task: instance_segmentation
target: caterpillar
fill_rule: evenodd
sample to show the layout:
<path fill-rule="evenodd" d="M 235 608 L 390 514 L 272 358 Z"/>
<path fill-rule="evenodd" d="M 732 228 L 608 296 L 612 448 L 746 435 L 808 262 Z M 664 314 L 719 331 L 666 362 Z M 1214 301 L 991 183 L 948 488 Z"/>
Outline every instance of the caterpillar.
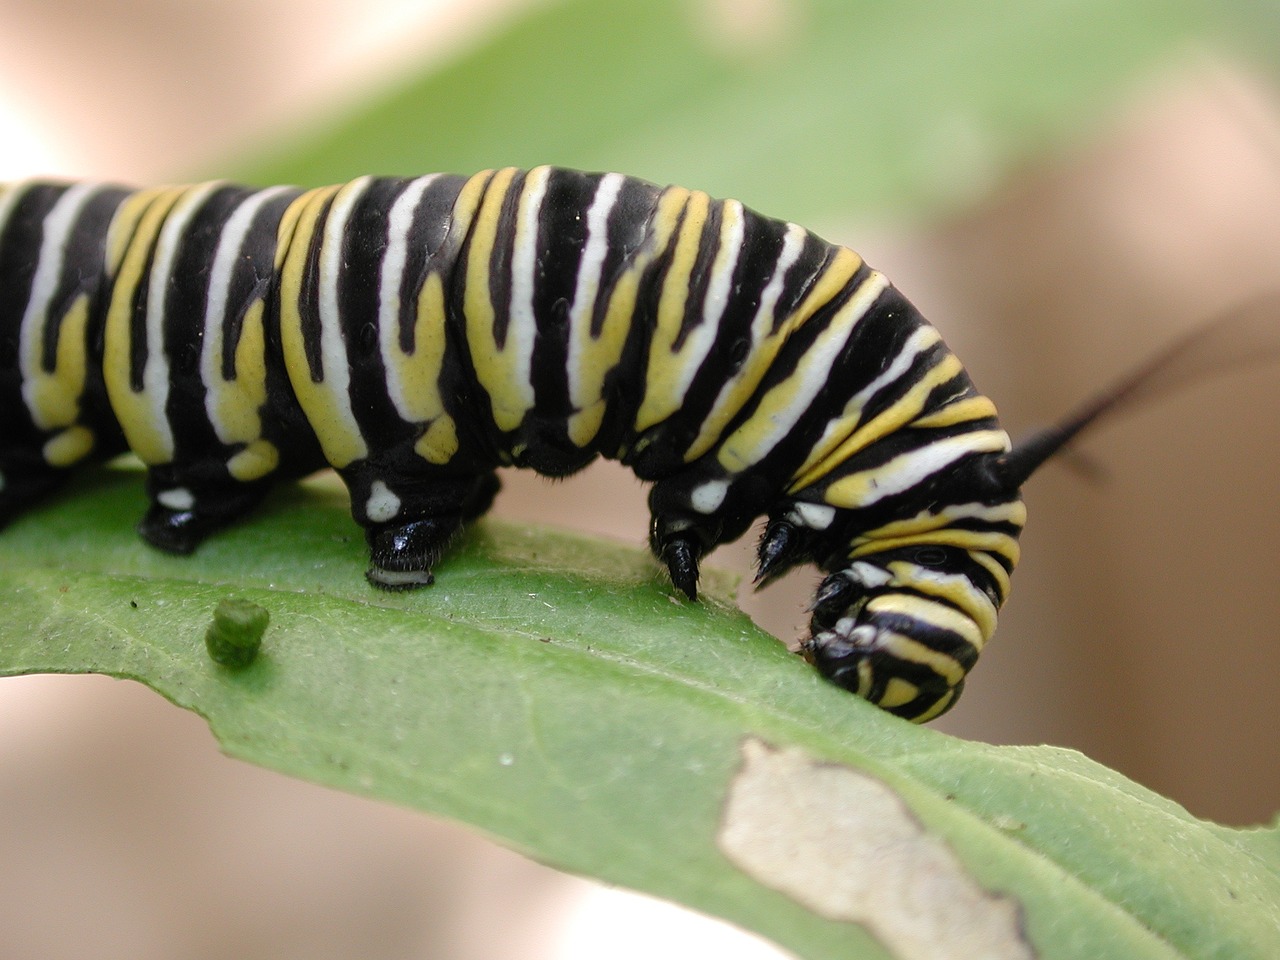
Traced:
<path fill-rule="evenodd" d="M 137 190 L 92 183 L 22 182 L 0 189 L 0 525 L 55 489 L 73 468 L 130 450 L 146 465 L 149 506 L 138 531 L 159 549 L 181 554 L 253 508 L 273 484 L 331 466 L 345 482 L 370 551 L 369 582 L 386 590 L 423 586 L 452 537 L 492 505 L 502 465 L 564 477 L 600 456 L 619 460 L 650 486 L 650 546 L 680 591 L 695 600 L 700 558 L 766 517 L 758 549 L 759 583 L 807 562 L 823 570 L 801 652 L 829 680 L 904 718 L 928 721 L 954 705 L 1007 597 L 1025 513 L 1019 489 L 1094 413 L 1013 448 L 995 413 L 936 330 L 889 281 L 851 250 L 729 200 L 625 176 L 540 167 L 409 178 L 367 177 L 320 189 L 253 188 L 221 182 Z"/>

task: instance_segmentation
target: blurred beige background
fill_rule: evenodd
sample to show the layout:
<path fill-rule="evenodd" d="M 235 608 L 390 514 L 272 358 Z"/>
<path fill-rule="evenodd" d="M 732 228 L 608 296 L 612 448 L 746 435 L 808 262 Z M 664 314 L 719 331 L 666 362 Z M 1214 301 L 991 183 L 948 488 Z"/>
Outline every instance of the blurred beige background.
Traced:
<path fill-rule="evenodd" d="M 662 950 L 671 958 L 705 954 L 723 933 L 659 909 L 612 897 L 426 818 L 296 783 L 219 757 L 203 724 L 133 685 L 95 678 L 29 678 L 0 685 L 0 958 L 37 956 L 133 956 L 568 957 Z M 1275 729 L 1280 560 L 1280 370 L 1266 366 L 1199 386 L 1105 426 L 1080 445 L 1107 475 L 1093 483 L 1056 464 L 1028 485 L 1030 520 L 1013 598 L 962 703 L 939 726 L 990 742 L 1047 742 L 1080 749 L 1205 816 L 1239 824 L 1273 818 L 1280 789 Z M 925 232 L 833 221 L 806 224 L 854 247 L 889 274 L 942 329 L 1016 435 L 1053 419 L 1200 319 L 1280 283 L 1280 108 L 1265 82 L 1218 58 L 1191 56 L 1127 95 L 1073 152 L 1029 167 L 981 208 Z M 521 0 L 364 0 L 261 4 L 240 0 L 60 4 L 0 1 L 0 178 L 46 173 L 147 182 L 205 169 L 276 132 L 283 116 L 305 116 L 360 82 L 473 42 Z M 646 525 L 643 488 L 608 463 L 562 485 L 511 475 L 497 511 L 643 541 Z M 785 639 L 801 633 L 811 573 L 745 599 L 758 621 Z M 722 551 L 723 563 L 746 569 L 750 544 Z M 668 941 L 649 941 L 661 925 L 647 909 L 675 919 Z M 723 946 L 744 958 L 765 947 Z M 618 507 L 620 485 L 635 495 Z"/>

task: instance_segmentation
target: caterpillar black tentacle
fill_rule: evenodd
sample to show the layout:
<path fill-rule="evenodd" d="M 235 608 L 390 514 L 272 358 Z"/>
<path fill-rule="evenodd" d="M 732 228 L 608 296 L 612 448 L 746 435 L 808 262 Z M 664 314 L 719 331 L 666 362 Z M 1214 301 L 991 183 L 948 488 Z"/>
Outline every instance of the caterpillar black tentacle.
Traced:
<path fill-rule="evenodd" d="M 695 598 L 700 558 L 767 516 L 758 562 L 760 582 L 810 561 L 826 572 L 813 604 L 805 655 L 831 680 L 901 716 L 925 721 L 949 709 L 992 631 L 1015 564 L 1025 511 L 1017 489 L 1035 464 L 1012 448 L 995 412 L 936 332 L 889 282 L 850 250 L 731 201 L 623 176 L 542 168 L 401 179 L 367 177 L 323 189 L 254 189 L 222 183 L 140 190 L 89 184 L 19 183 L 0 190 L 0 523 L 18 514 L 76 466 L 130 449 L 147 465 L 150 506 L 139 531 L 154 546 L 181 554 L 254 507 L 272 484 L 332 465 L 350 489 L 352 515 L 369 540 L 371 584 L 393 590 L 429 584 L 436 561 L 465 523 L 486 512 L 498 488 L 494 468 L 511 464 L 560 477 L 601 456 L 620 460 L 651 483 L 651 545 L 680 591 Z"/>

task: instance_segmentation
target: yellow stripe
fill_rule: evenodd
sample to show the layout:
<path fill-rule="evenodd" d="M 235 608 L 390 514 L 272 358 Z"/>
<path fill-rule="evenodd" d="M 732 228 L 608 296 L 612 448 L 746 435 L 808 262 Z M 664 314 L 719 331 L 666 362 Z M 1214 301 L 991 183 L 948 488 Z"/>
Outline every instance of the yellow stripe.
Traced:
<path fill-rule="evenodd" d="M 895 633 L 882 633 L 882 649 L 906 662 L 928 667 L 941 677 L 950 686 L 954 686 L 964 679 L 967 672 L 953 657 L 938 651 L 914 639 Z"/>
<path fill-rule="evenodd" d="M 635 430 L 640 433 L 668 418 L 682 406 L 692 376 L 686 371 L 690 363 L 697 363 L 699 359 L 689 347 L 693 338 L 687 338 L 681 350 L 677 352 L 675 345 L 683 323 L 690 290 L 692 271 L 702 243 L 702 233 L 710 211 L 711 197 L 699 191 L 692 191 L 688 195 L 670 264 L 663 278 L 658 300 L 656 320 L 651 340 L 644 396 L 636 415 Z"/>
<path fill-rule="evenodd" d="M 113 215 L 107 234 L 105 257 L 105 267 L 108 277 L 114 277 L 121 268 L 128 246 L 138 227 L 139 222 L 154 201 L 168 197 L 167 205 L 172 206 L 174 191 L 184 189 L 163 186 L 138 191 L 132 194 L 122 202 Z"/>
<path fill-rule="evenodd" d="M 994 404 L 989 398 L 980 395 L 967 398 L 947 405 L 927 415 L 914 420 L 908 425 L 912 428 L 938 428 L 954 426 L 963 423 L 997 417 L 997 411 Z"/>
<path fill-rule="evenodd" d="M 408 356 L 398 349 L 398 338 L 393 338 L 393 360 L 397 363 L 409 416 L 427 425 L 415 445 L 415 451 L 427 461 L 436 464 L 447 464 L 457 452 L 459 445 L 456 423 L 446 412 L 439 382 L 447 346 L 445 293 L 442 274 L 433 270 L 426 278 L 419 292 L 415 320 L 414 353 Z M 449 232 L 441 247 L 458 249 L 469 231 L 476 217 L 493 171 L 484 171 L 469 178 L 460 191 L 451 210 Z"/>
<path fill-rule="evenodd" d="M 56 313 L 53 299 L 64 274 L 77 269 L 77 264 L 67 264 L 67 242 L 76 222 L 100 188 L 85 183 L 67 189 L 47 214 L 29 296 L 23 310 L 18 337 L 21 394 L 35 427 L 47 431 L 75 425 L 80 417 L 80 403 L 87 379 L 89 364 L 86 334 L 90 300 L 88 293 L 78 293 L 71 304 Z M 56 331 L 52 369 L 45 368 L 45 339 L 51 330 Z M 0 207 L 16 204 L 20 191 L 0 196 Z M 64 441 L 58 450 L 74 450 L 75 442 Z M 6 210 L 0 209 L 0 227 L 10 215 Z"/>
<path fill-rule="evenodd" d="M 404 404 L 402 414 L 411 421 L 424 423 L 444 414 L 445 408 L 439 384 L 446 348 L 445 323 L 445 299 L 441 275 L 434 271 L 427 276 L 418 296 L 414 321 L 414 342 L 412 354 L 402 350 L 398 336 L 389 339 L 389 362 L 395 367 L 401 387 L 400 394 Z"/>
<path fill-rule="evenodd" d="M 876 702 L 881 708 L 890 709 L 904 705 L 915 699 L 919 693 L 919 687 L 912 683 L 899 677 L 889 677 L 885 684 L 883 693 Z"/>
<path fill-rule="evenodd" d="M 262 437 L 262 409 L 268 402 L 266 343 L 266 297 L 256 297 L 245 307 L 228 301 L 237 264 L 245 257 L 244 244 L 256 219 L 268 202 L 287 193 L 289 189 L 279 187 L 257 192 L 240 203 L 224 225 L 214 253 L 205 304 L 204 337 L 201 352 L 200 376 L 206 388 L 205 407 L 209 420 L 222 444 L 243 446 L 227 460 L 227 469 L 236 480 L 247 482 L 259 479 L 276 470 L 280 454 L 273 444 Z M 228 312 L 242 309 L 243 316 L 236 341 L 232 346 L 232 367 L 229 377 L 223 377 L 223 360 L 230 331 Z M 281 255 L 278 247 L 273 250 L 273 260 Z"/>
<path fill-rule="evenodd" d="M 954 701 L 958 690 L 954 687 L 945 692 L 937 701 L 924 712 L 908 718 L 913 723 L 922 724 L 930 721 L 945 712 Z"/>
<path fill-rule="evenodd" d="M 230 458 L 227 465 L 233 477 L 242 482 L 256 480 L 274 471 L 278 465 L 279 453 L 274 445 L 261 437 L 262 427 L 260 412 L 267 402 L 268 394 L 266 380 L 264 302 L 260 298 L 253 301 L 245 314 L 239 339 L 234 350 L 234 378 L 230 381 L 222 379 L 220 365 L 213 370 L 212 383 L 207 379 L 206 403 L 220 439 L 226 444 L 245 444 L 244 448 Z M 220 339 L 222 324 L 214 326 Z M 222 355 L 219 342 L 216 355 Z"/>
<path fill-rule="evenodd" d="M 389 242 L 380 266 L 378 333 L 380 352 L 386 372 L 387 391 L 400 417 L 408 423 L 423 424 L 445 413 L 439 382 L 444 352 L 444 302 L 442 282 L 439 273 L 433 270 L 422 279 L 413 311 L 413 349 L 409 353 L 402 347 L 400 334 L 403 305 L 401 291 L 405 278 L 407 253 L 412 237 L 415 210 L 438 175 L 429 175 L 413 181 L 392 205 L 388 218 Z"/>
<path fill-rule="evenodd" d="M 291 243 L 301 217 L 310 206 L 316 195 L 323 192 L 329 195 L 337 189 L 335 186 L 309 190 L 302 193 L 287 206 L 281 217 L 277 230 L 277 241 L 274 258 L 275 271 L 278 275 L 282 273 L 287 256 L 291 249 Z"/>
<path fill-rule="evenodd" d="M 994 505 L 973 503 L 952 505 L 937 511 L 924 511 L 912 517 L 889 522 L 862 534 L 858 542 L 919 534 L 962 523 L 967 520 L 977 520 L 992 523 L 1008 523 L 1021 528 L 1025 523 L 1026 515 L 1025 504 L 1020 500 L 1012 500 Z"/>
<path fill-rule="evenodd" d="M 974 550 L 970 555 L 973 560 L 985 568 L 995 583 L 996 589 L 1001 603 L 1008 597 L 1011 585 L 1008 571 L 1001 563 L 988 553 Z M 1011 563 L 1016 567 L 1016 557 Z"/>
<path fill-rule="evenodd" d="M 68 467 L 80 461 L 90 453 L 96 441 L 93 432 L 83 425 L 73 425 L 57 433 L 46 441 L 42 448 L 42 457 L 51 467 Z"/>
<path fill-rule="evenodd" d="M 88 361 L 85 334 L 89 309 L 89 296 L 81 293 L 64 313 L 58 329 L 54 370 L 48 373 L 38 361 L 24 367 L 23 394 L 35 425 L 43 431 L 75 425 L 80 413 L 80 400 L 87 379 Z M 44 336 L 32 337 L 33 346 L 39 349 Z"/>
<path fill-rule="evenodd" d="M 933 389 L 955 378 L 963 369 L 959 359 L 953 354 L 948 353 L 913 383 L 904 395 L 838 444 L 829 441 L 815 448 L 798 472 L 799 476 L 788 486 L 788 493 L 792 494 L 812 484 L 865 448 L 902 428 L 920 414 Z"/>
<path fill-rule="evenodd" d="M 839 416 L 827 423 L 819 440 L 814 446 L 810 456 L 797 473 L 805 472 L 809 467 L 823 459 L 857 429 L 862 420 L 866 405 L 872 397 L 903 377 L 916 360 L 942 339 L 940 333 L 932 326 L 924 325 L 916 329 L 885 368 L 848 398 Z"/>
<path fill-rule="evenodd" d="M 883 275 L 873 272 L 839 310 L 805 353 L 790 376 L 769 389 L 748 419 L 723 442 L 717 455 L 720 464 L 731 473 L 738 473 L 759 462 L 787 436 L 812 404 L 814 398 L 830 378 L 832 369 L 857 325 L 888 284 Z"/>
<path fill-rule="evenodd" d="M 222 377 L 220 362 L 212 362 L 206 373 L 206 400 L 211 422 L 216 426 L 219 438 L 226 444 L 248 443 L 259 438 L 261 431 L 260 410 L 267 401 L 264 322 L 264 301 L 260 298 L 253 301 L 245 312 L 239 340 L 235 345 L 233 375 L 231 381 Z M 222 338 L 224 324 L 214 324 L 214 348 L 210 353 L 211 361 L 220 358 L 223 351 Z"/>
<path fill-rule="evenodd" d="M 997 622 L 997 609 L 987 595 L 962 574 L 947 574 L 904 561 L 894 561 L 887 565 L 893 575 L 895 585 L 911 588 L 946 600 L 960 609 L 976 623 L 984 644 L 993 636 Z"/>
<path fill-rule="evenodd" d="M 961 528 L 953 528 L 912 536 L 870 539 L 857 538 L 848 555 L 851 560 L 889 550 L 917 546 L 953 546 L 967 550 L 998 553 L 1007 558 L 1011 566 L 1016 566 L 1020 555 L 1018 541 L 1007 534 L 995 531 L 974 531 Z"/>
<path fill-rule="evenodd" d="M 911 618 L 936 627 L 954 632 L 980 651 L 983 645 L 977 626 L 963 614 L 945 605 L 908 594 L 883 594 L 868 601 L 866 611 L 876 615 L 893 614 Z M 966 671 L 956 659 L 920 641 L 893 631 L 882 630 L 880 634 L 881 648 L 905 661 L 928 666 L 953 686 L 964 678 Z"/>
<path fill-rule="evenodd" d="M 233 478 L 241 482 L 248 482 L 259 479 L 275 471 L 279 464 L 279 452 L 275 445 L 264 439 L 256 439 L 248 444 L 241 450 L 227 460 L 227 470 Z"/>
<path fill-rule="evenodd" d="M 406 355 L 396 347 L 396 357 L 406 398 L 410 403 L 409 411 L 415 419 L 430 424 L 415 446 L 420 456 L 432 463 L 443 464 L 452 459 L 459 447 L 454 419 L 446 413 L 439 380 L 442 372 L 446 346 L 444 289 L 440 274 L 433 271 L 427 278 L 419 295 L 415 323 L 414 354 Z"/>
<path fill-rule="evenodd" d="M 418 455 L 430 463 L 446 465 L 459 450 L 459 442 L 456 424 L 453 418 L 445 414 L 430 423 L 423 434 L 415 443 L 414 448 Z"/>
<path fill-rule="evenodd" d="M 827 487 L 823 495 L 825 502 L 838 508 L 855 509 L 907 490 L 924 480 L 937 474 L 965 456 L 976 453 L 1005 451 L 1010 447 L 1007 435 L 1001 430 L 982 430 L 939 440 L 900 455 L 873 469 L 857 472 L 836 480 Z"/>
<path fill-rule="evenodd" d="M 856 669 L 859 680 L 858 688 L 855 692 L 860 696 L 864 698 L 868 698 L 874 681 L 874 672 L 870 662 L 868 659 L 863 658 L 858 661 Z"/>
<path fill-rule="evenodd" d="M 535 404 L 532 363 L 537 326 L 533 303 L 538 269 L 537 258 L 538 224 L 552 167 L 540 166 L 529 171 L 523 180 L 514 217 L 509 271 L 507 323 L 501 360 L 504 370 L 490 396 L 495 412 L 501 410 L 509 429 L 516 429 Z"/>
<path fill-rule="evenodd" d="M 687 452 L 685 459 L 690 462 L 710 450 L 720 438 L 726 426 L 751 396 L 772 365 L 784 341 L 846 287 L 862 264 L 861 257 L 846 248 L 838 248 L 832 260 L 820 274 L 803 300 L 776 330 L 772 331 L 774 317 L 771 313 L 759 318 L 762 322 L 757 329 L 752 329 L 753 345 L 738 373 L 726 383 L 711 410 L 704 420 L 698 436 Z"/>
<path fill-rule="evenodd" d="M 21 180 L 12 182 L 0 184 L 0 230 L 4 229 L 8 222 L 16 205 L 21 199 L 37 182 L 32 180 Z"/>
<path fill-rule="evenodd" d="M 490 265 L 504 201 L 518 172 L 517 168 L 504 168 L 493 175 L 484 194 L 472 232 L 467 254 L 464 307 L 468 346 L 478 382 L 489 396 L 494 421 L 500 431 L 511 431 L 520 425 L 526 408 L 512 398 L 512 393 L 523 385 L 513 385 L 515 353 L 510 342 L 500 348 L 496 336 L 496 312 L 490 293 Z M 477 179 L 473 177 L 463 189 L 465 194 Z"/>
<path fill-rule="evenodd" d="M 568 427 L 570 439 L 580 447 L 587 445 L 599 430 L 605 411 L 605 401 L 602 397 L 605 379 L 618 365 L 634 318 L 640 282 L 645 272 L 656 259 L 664 255 L 670 244 L 690 193 L 682 188 L 669 188 L 661 194 L 649 228 L 649 238 L 644 247 L 636 253 L 613 284 L 598 337 L 590 337 L 589 324 L 584 324 L 578 350 L 579 402 L 592 398 L 581 410 L 570 417 Z"/>
<path fill-rule="evenodd" d="M 291 204 L 282 222 L 280 234 L 290 236 L 280 275 L 281 305 L 280 313 L 281 339 L 286 370 L 300 406 L 316 434 L 328 462 L 334 467 L 341 468 L 367 456 L 367 447 L 350 410 L 350 398 L 346 389 L 335 390 L 334 384 L 325 379 L 313 382 L 304 342 L 301 316 L 305 267 L 321 214 L 330 198 L 335 199 L 345 186 L 336 185 L 308 191 Z M 307 308 L 319 311 L 322 290 Z"/>
<path fill-rule="evenodd" d="M 172 437 L 166 424 L 157 421 L 153 400 L 146 389 L 135 392 L 130 382 L 133 306 L 139 285 L 147 280 L 145 275 L 153 247 L 169 213 L 189 188 L 171 187 L 136 194 L 125 202 L 109 230 L 109 262 L 118 268 L 106 317 L 104 339 L 104 379 L 109 399 L 130 447 L 145 464 L 152 465 L 166 463 L 172 459 Z M 146 363 L 157 363 L 157 358 L 148 356 Z"/>

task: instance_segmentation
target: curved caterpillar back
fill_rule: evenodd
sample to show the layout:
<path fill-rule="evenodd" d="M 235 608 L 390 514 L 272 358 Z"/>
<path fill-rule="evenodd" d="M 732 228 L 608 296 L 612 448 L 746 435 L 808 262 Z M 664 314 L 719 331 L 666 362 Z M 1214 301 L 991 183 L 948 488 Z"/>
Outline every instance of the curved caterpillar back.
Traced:
<path fill-rule="evenodd" d="M 892 285 L 851 251 L 731 201 L 622 176 L 543 168 L 409 179 L 368 178 L 314 190 L 248 188 L 220 183 L 133 191 L 111 186 L 21 183 L 0 193 L 0 524 L 54 487 L 75 466 L 131 449 L 147 465 L 150 506 L 139 532 L 158 548 L 187 553 L 214 530 L 251 510 L 274 482 L 332 465 L 345 482 L 371 550 L 370 583 L 389 590 L 431 583 L 431 568 L 462 524 L 486 511 L 499 487 L 493 469 L 508 464 L 565 476 L 600 455 L 620 460 L 651 486 L 651 545 L 682 592 L 695 596 L 699 558 L 767 515 L 759 556 L 761 580 L 808 561 L 827 572 L 815 598 L 806 655 L 831 680 L 906 718 L 929 720 L 954 703 L 1007 595 L 1025 513 L 1017 489 L 1035 464 L 1013 462 L 996 414 L 936 332 Z"/>

